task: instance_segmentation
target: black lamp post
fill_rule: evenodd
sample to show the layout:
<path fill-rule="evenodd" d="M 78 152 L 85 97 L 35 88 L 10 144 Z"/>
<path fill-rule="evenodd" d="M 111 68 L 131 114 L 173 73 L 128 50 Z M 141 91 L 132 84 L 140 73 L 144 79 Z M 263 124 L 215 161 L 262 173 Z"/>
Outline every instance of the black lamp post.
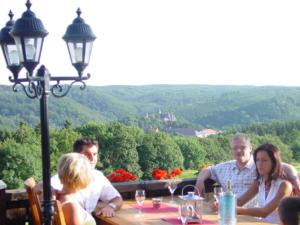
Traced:
<path fill-rule="evenodd" d="M 81 84 L 80 88 L 83 89 L 87 86 L 84 81 L 90 78 L 90 73 L 86 76 L 82 76 L 83 72 L 89 61 L 93 42 L 96 38 L 90 27 L 80 16 L 81 12 L 78 8 L 77 15 L 72 24 L 68 26 L 66 33 L 62 38 L 66 41 L 72 64 L 78 72 L 78 76 L 52 77 L 44 65 L 41 65 L 34 76 L 34 69 L 39 63 L 43 45 L 44 38 L 48 33 L 45 29 L 40 19 L 36 18 L 35 14 L 30 10 L 31 4 L 29 0 L 26 1 L 27 10 L 23 13 L 22 17 L 15 22 L 12 20 L 13 15 L 10 10 L 9 15 L 10 19 L 5 26 L 0 32 L 0 42 L 8 70 L 12 71 L 13 77 L 9 76 L 9 81 L 13 83 L 12 88 L 14 92 L 18 92 L 18 87 L 22 87 L 23 90 L 28 97 L 33 99 L 37 97 L 40 101 L 41 142 L 42 146 L 43 179 L 44 199 L 42 204 L 43 218 L 43 224 L 50 225 L 52 221 L 53 209 L 53 202 L 51 201 L 50 166 L 50 153 L 49 136 L 48 113 L 48 97 L 50 91 L 54 97 L 62 97 L 66 95 L 74 83 Z M 24 66 L 27 71 L 26 76 L 20 79 L 19 73 Z M 61 84 L 60 81 L 69 81 L 69 84 Z M 53 82 L 52 86 L 49 82 Z"/>

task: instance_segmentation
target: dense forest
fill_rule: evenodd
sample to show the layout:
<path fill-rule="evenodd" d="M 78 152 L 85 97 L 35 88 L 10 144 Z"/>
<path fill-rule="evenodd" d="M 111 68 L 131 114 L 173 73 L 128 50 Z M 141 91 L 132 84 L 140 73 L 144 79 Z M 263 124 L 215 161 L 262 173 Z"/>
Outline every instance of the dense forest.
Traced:
<path fill-rule="evenodd" d="M 300 161 L 300 88 L 292 87 L 219 86 L 197 85 L 150 85 L 148 86 L 124 86 L 90 87 L 81 92 L 76 85 L 66 97 L 59 99 L 49 96 L 49 107 L 51 159 L 51 172 L 55 173 L 58 158 L 64 153 L 71 151 L 73 142 L 78 138 L 84 136 L 92 137 L 98 140 L 100 147 L 99 164 L 96 166 L 107 174 L 118 168 L 127 169 L 140 179 L 150 179 L 152 169 L 157 168 L 171 170 L 177 167 L 184 169 L 198 169 L 202 164 L 215 163 L 231 159 L 229 140 L 235 132 L 246 132 L 251 138 L 254 148 L 263 143 L 268 142 L 274 143 L 280 148 L 282 157 L 285 162 Z M 23 187 L 23 179 L 34 176 L 37 180 L 41 180 L 41 156 L 39 114 L 39 101 L 27 98 L 23 92 L 13 93 L 10 86 L 0 86 L 0 179 L 7 183 L 9 188 Z M 222 129 L 222 133 L 205 138 L 187 137 L 171 134 L 164 132 L 165 128 L 181 128 L 191 127 L 195 129 L 208 128 Z M 160 115 L 169 115 L 168 120 L 161 119 Z"/>
<path fill-rule="evenodd" d="M 49 109 L 50 125 L 53 129 L 62 128 L 64 124 L 65 120 L 69 120 L 74 126 L 79 126 L 92 121 L 96 122 L 101 121 L 120 121 L 129 125 L 134 125 L 143 128 L 153 124 L 159 127 L 164 126 L 158 121 L 149 121 L 145 120 L 145 115 L 157 113 L 159 111 L 173 113 L 176 117 L 176 121 L 172 122 L 171 126 L 176 127 L 191 127 L 199 129 L 207 127 L 221 129 L 229 129 L 233 127 L 242 128 L 254 123 L 268 123 L 276 121 L 292 121 L 300 119 L 300 88 L 294 87 L 278 87 L 230 86 L 187 85 L 149 85 L 145 86 L 124 86 L 88 87 L 84 91 L 80 91 L 76 85 L 66 97 L 59 99 L 52 97 L 49 98 Z M 0 86 L 0 128 L 13 130 L 17 128 L 20 122 L 25 122 L 35 127 L 39 122 L 39 111 L 38 100 L 33 100 L 26 97 L 24 93 L 16 93 L 12 91 L 10 86 Z"/>
<path fill-rule="evenodd" d="M 210 136 L 206 138 L 190 138 L 181 136 L 171 135 L 164 132 L 150 131 L 145 132 L 144 130 L 134 126 L 128 126 L 118 122 L 100 123 L 90 123 L 74 128 L 71 123 L 66 122 L 63 128 L 57 129 L 52 129 L 50 134 L 51 158 L 51 172 L 55 173 L 58 158 L 63 154 L 71 151 L 73 142 L 78 138 L 84 136 L 92 137 L 98 140 L 100 149 L 98 168 L 103 170 L 106 175 L 114 170 L 120 168 L 126 169 L 138 177 L 138 179 L 151 179 L 151 171 L 155 168 L 165 169 L 169 171 L 175 168 L 190 169 L 198 169 L 201 165 L 209 163 L 216 163 L 231 159 L 231 154 L 229 142 L 232 136 L 237 130 L 228 131 L 221 134 Z M 0 130 L 0 179 L 7 183 L 9 188 L 17 188 L 23 186 L 23 180 L 33 175 L 37 180 L 41 180 L 41 161 L 40 128 L 31 126 L 25 123 L 20 123 L 17 129 L 13 131 L 4 130 Z M 254 148 L 263 143 L 270 142 L 278 146 L 284 161 L 289 163 L 300 159 L 300 121 L 295 122 L 278 122 L 270 124 L 254 125 L 242 130 L 251 137 L 252 143 Z"/>

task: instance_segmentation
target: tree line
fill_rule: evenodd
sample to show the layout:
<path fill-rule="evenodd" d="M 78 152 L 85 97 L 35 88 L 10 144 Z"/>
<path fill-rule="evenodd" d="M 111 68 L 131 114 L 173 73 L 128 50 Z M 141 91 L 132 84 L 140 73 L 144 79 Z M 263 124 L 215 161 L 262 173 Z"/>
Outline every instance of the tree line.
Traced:
<path fill-rule="evenodd" d="M 147 120 L 143 119 L 148 113 L 153 114 L 159 111 L 164 113 L 171 112 L 176 116 L 176 121 L 172 122 L 172 127 L 192 127 L 198 130 L 204 128 L 209 127 L 217 129 L 227 129 L 235 126 L 244 127 L 254 123 L 270 123 L 276 120 L 281 121 L 300 120 L 300 87 L 265 87 L 243 86 L 220 86 L 198 85 L 156 85 L 134 86 L 123 86 L 87 87 L 85 91 L 80 91 L 78 86 L 75 85 L 70 91 L 66 97 L 60 99 L 49 97 L 49 123 L 53 129 L 62 128 L 65 120 L 70 120 L 76 127 L 81 126 L 90 121 L 121 121 L 144 128 L 147 127 L 160 127 L 171 126 L 156 120 Z M 0 128 L 17 129 L 20 122 L 25 122 L 33 126 L 37 125 L 40 119 L 38 101 L 31 100 L 22 92 L 16 93 L 12 91 L 10 86 L 0 85 Z"/>
<path fill-rule="evenodd" d="M 229 142 L 232 136 L 238 130 L 231 130 L 218 135 L 212 136 L 205 138 L 194 138 L 179 136 L 173 136 L 164 132 L 150 131 L 145 131 L 135 126 L 129 126 L 119 122 L 99 123 L 89 123 L 75 128 L 66 120 L 64 127 L 60 129 L 51 129 L 50 134 L 51 162 L 51 170 L 52 174 L 56 173 L 56 167 L 59 157 L 63 154 L 72 151 L 72 146 L 75 140 L 81 137 L 88 137 L 95 138 L 99 143 L 99 161 L 97 168 L 102 170 L 106 175 L 119 168 L 123 168 L 131 172 L 140 179 L 151 179 L 151 173 L 154 168 L 165 169 L 169 171 L 175 168 L 190 169 L 197 169 L 203 164 L 212 163 L 216 163 L 231 159 L 230 143 Z M 32 175 L 37 180 L 41 180 L 42 176 L 42 166 L 40 136 L 40 130 L 39 126 L 33 127 L 25 123 L 20 123 L 18 128 L 14 131 L 0 130 L 0 178 L 7 184 L 9 188 L 18 188 L 23 187 L 23 181 Z M 291 162 L 300 159 L 300 122 L 284 122 L 265 125 L 254 125 L 241 131 L 250 135 L 254 148 L 263 143 L 270 142 L 278 146 L 281 151 L 282 158 L 286 162 Z"/>

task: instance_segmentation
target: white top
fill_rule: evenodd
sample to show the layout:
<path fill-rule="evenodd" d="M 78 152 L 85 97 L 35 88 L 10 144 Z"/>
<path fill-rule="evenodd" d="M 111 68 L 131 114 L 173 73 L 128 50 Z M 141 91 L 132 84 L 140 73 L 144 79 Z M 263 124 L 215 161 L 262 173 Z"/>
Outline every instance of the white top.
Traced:
<path fill-rule="evenodd" d="M 95 208 L 99 200 L 100 200 L 107 203 L 116 197 L 120 197 L 120 195 L 118 191 L 114 188 L 108 179 L 104 176 L 102 172 L 99 171 L 94 169 L 92 172 L 93 172 L 92 180 L 88 187 L 76 193 L 76 198 L 79 203 L 87 212 L 92 213 Z M 57 174 L 51 178 L 51 185 L 54 189 L 58 190 L 62 190 L 62 185 Z"/>
<path fill-rule="evenodd" d="M 279 189 L 280 185 L 283 181 L 283 180 L 279 178 L 275 180 L 272 180 L 271 185 L 271 187 L 267 196 L 266 198 L 265 193 L 265 184 L 263 179 L 261 178 L 259 181 L 259 189 L 258 194 L 259 206 L 261 207 L 263 207 L 267 204 L 274 199 Z M 266 217 L 261 219 L 263 220 L 263 221 L 276 224 L 279 224 L 280 222 L 279 216 L 277 211 L 276 209 Z"/>
<path fill-rule="evenodd" d="M 75 202 L 73 203 L 78 204 L 78 206 L 84 218 L 84 220 L 83 225 L 96 225 L 95 219 L 93 218 L 91 214 L 90 214 L 85 210 L 82 207 L 75 199 L 73 200 L 74 199 L 70 200 L 69 200 L 62 203 L 62 206 L 70 202 Z"/>

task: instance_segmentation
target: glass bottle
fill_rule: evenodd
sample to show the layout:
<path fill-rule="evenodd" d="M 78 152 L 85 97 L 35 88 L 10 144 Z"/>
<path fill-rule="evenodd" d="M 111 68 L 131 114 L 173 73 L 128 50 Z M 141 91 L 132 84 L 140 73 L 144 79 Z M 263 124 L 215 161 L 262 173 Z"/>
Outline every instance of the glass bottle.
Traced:
<path fill-rule="evenodd" d="M 220 197 L 220 203 L 219 207 L 220 217 L 220 225 L 235 225 L 236 223 L 236 198 L 232 191 L 232 186 L 230 180 L 227 183 L 227 188 L 226 192 L 222 193 Z"/>

